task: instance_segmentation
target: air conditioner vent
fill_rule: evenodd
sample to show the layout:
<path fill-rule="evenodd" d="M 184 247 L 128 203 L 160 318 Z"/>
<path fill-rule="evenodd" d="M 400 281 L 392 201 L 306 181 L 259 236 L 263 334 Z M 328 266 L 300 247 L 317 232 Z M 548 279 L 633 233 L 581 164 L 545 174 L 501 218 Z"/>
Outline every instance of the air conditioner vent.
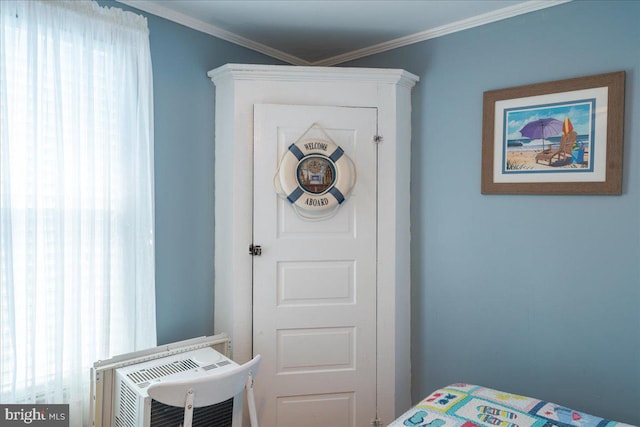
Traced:
<path fill-rule="evenodd" d="M 209 427 L 213 426 L 220 427 L 231 427 L 233 419 L 233 398 L 226 401 L 216 404 L 204 407 L 200 407 L 194 408 L 192 427 Z M 184 416 L 184 408 L 174 407 L 163 404 L 155 400 L 152 400 L 151 407 L 151 420 L 150 427 L 173 427 L 181 424 Z"/>
<path fill-rule="evenodd" d="M 221 367 L 226 366 L 232 364 L 228 361 L 224 360 L 216 364 L 217 363 L 215 363 L 202 367 L 203 370 L 207 371 Z"/>
<path fill-rule="evenodd" d="M 146 382 L 173 374 L 190 370 L 199 367 L 199 365 L 191 359 L 186 359 L 184 360 L 180 360 L 162 365 L 155 366 L 151 368 L 139 370 L 128 374 L 127 377 L 136 384 Z"/>
<path fill-rule="evenodd" d="M 123 382 L 121 382 L 120 387 L 119 416 L 115 416 L 115 427 L 136 427 L 136 394 Z"/>

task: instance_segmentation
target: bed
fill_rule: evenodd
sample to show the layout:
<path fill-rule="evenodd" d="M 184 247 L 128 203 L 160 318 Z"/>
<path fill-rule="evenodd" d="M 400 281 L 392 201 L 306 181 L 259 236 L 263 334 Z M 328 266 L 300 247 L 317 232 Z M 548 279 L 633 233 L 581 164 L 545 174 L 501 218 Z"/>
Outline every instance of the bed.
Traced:
<path fill-rule="evenodd" d="M 608 420 L 577 411 L 552 403 L 528 397 L 507 393 L 476 385 L 458 383 L 436 390 L 388 426 L 391 427 L 575 427 L 621 427 L 630 425 Z"/>

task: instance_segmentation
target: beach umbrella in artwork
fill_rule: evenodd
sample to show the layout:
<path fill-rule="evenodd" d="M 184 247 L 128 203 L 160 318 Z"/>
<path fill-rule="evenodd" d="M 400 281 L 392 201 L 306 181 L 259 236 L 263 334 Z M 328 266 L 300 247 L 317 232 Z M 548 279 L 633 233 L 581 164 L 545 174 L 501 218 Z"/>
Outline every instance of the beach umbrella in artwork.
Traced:
<path fill-rule="evenodd" d="M 575 129 L 574 128 L 571 121 L 567 116 L 564 120 L 563 127 L 562 132 L 563 130 L 563 134 L 567 135 L 573 131 Z"/>
<path fill-rule="evenodd" d="M 526 124 L 520 131 L 522 136 L 530 138 L 531 140 L 538 139 L 542 139 L 543 147 L 544 150 L 544 140 L 549 137 L 559 135 L 563 129 L 563 122 L 553 118 L 544 118 L 542 119 L 534 120 Z"/>

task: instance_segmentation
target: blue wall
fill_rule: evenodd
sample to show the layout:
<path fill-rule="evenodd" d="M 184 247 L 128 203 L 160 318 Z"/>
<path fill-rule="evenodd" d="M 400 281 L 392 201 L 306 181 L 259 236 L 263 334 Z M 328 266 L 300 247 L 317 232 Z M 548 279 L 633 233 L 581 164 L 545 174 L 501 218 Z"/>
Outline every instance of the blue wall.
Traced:
<path fill-rule="evenodd" d="M 640 426 L 640 121 L 640 1 L 576 1 L 344 64 L 350 66 L 404 68 L 422 78 L 413 91 L 412 204 L 412 360 L 414 401 L 442 385 L 462 381 L 539 397 Z M 623 196 L 552 196 L 480 195 L 481 160 L 482 102 L 483 91 L 620 70 L 626 71 Z"/>
<path fill-rule="evenodd" d="M 150 43 L 154 75 L 155 149 L 156 273 L 157 331 L 159 344 L 205 335 L 213 335 L 214 275 L 214 85 L 206 74 L 210 70 L 230 62 L 273 63 L 279 62 L 252 51 L 151 15 L 149 19 Z"/>
<path fill-rule="evenodd" d="M 227 63 L 254 63 L 275 64 L 280 62 L 264 55 L 113 1 L 100 1 L 100 6 L 119 7 L 148 17 L 154 86 L 155 154 L 156 292 L 158 345 L 213 333 L 214 277 L 214 86 L 206 74 L 210 70 Z"/>

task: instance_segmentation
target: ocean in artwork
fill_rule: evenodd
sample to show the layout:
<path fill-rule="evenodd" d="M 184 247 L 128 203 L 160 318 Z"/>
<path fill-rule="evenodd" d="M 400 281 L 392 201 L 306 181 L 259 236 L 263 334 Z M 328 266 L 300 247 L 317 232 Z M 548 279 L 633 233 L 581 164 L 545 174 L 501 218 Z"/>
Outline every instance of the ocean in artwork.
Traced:
<path fill-rule="evenodd" d="M 544 147 L 551 148 L 558 148 L 561 140 L 561 136 L 556 136 L 554 137 L 549 137 L 543 141 L 539 139 L 533 140 L 526 138 L 509 139 L 507 142 L 507 150 L 513 151 L 534 150 L 540 150 Z M 590 135 L 577 135 L 577 141 L 578 145 L 583 145 L 586 147 L 590 145 Z"/>

